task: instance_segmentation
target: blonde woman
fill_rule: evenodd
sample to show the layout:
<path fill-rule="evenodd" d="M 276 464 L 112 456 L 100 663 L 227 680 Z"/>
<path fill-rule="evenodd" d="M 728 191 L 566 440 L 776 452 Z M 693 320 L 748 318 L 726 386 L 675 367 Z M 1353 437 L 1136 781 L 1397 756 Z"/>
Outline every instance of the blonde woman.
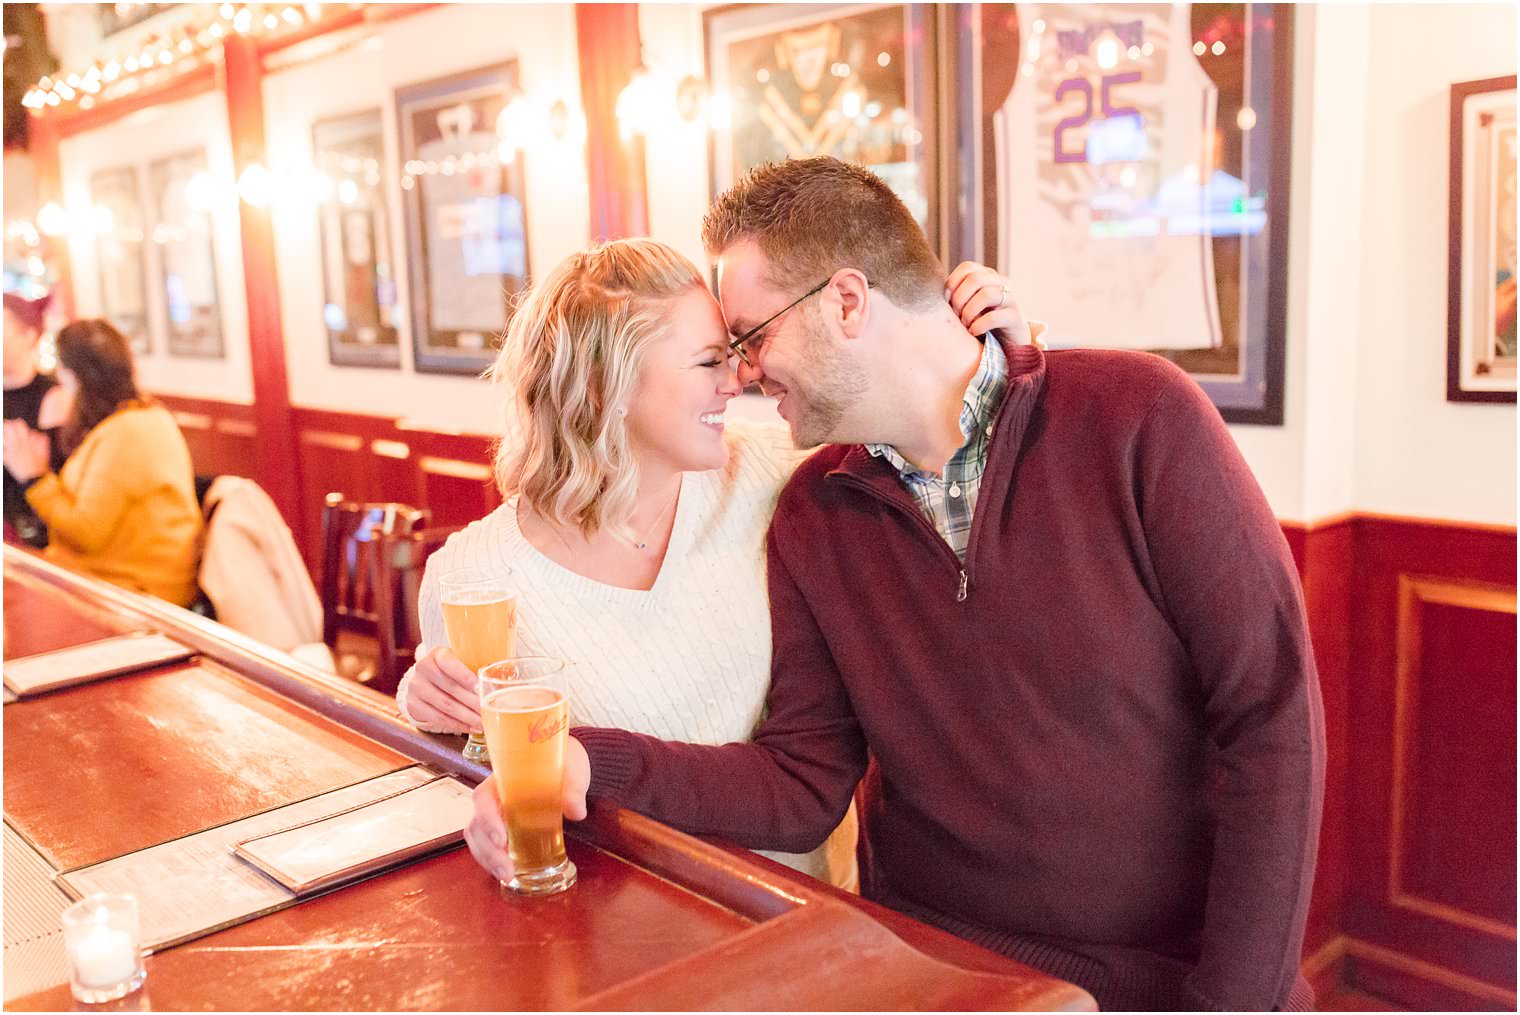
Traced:
<path fill-rule="evenodd" d="M 505 503 L 449 539 L 429 560 L 419 601 L 424 643 L 396 695 L 403 714 L 424 730 L 455 733 L 481 729 L 473 673 L 447 650 L 438 593 L 440 574 L 464 566 L 508 573 L 518 590 L 518 650 L 567 659 L 573 724 L 620 727 L 670 740 L 709 744 L 748 740 L 761 717 L 769 682 L 771 643 L 764 570 L 764 539 L 776 498 L 798 460 L 785 427 L 725 420 L 725 405 L 740 392 L 724 320 L 695 266 L 666 244 L 644 239 L 613 241 L 567 259 L 538 284 L 515 314 L 492 376 L 511 391 L 507 436 L 498 449 L 495 474 Z M 855 822 L 852 810 L 829 840 L 809 855 L 769 855 L 805 873 L 853 890 Z"/>

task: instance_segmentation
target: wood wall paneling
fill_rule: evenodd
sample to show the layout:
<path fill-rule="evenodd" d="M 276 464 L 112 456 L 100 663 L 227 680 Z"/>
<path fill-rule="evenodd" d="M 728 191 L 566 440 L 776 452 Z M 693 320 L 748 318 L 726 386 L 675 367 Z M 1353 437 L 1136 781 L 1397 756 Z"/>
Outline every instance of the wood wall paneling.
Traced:
<path fill-rule="evenodd" d="M 1514 943 L 1516 939 L 1515 804 L 1515 713 L 1492 707 L 1494 702 L 1515 697 L 1516 590 L 1473 582 L 1400 575 L 1391 799 L 1389 894 L 1395 906 Z"/>
<path fill-rule="evenodd" d="M 70 137 L 100 128 L 138 111 L 188 99 L 206 93 L 217 87 L 216 66 L 209 63 L 200 63 L 180 70 L 177 64 L 173 76 L 151 81 L 129 93 L 86 109 L 76 105 L 67 108 L 51 109 L 32 114 L 32 129 L 46 122 L 61 137 Z M 29 145 L 29 151 L 36 155 L 36 143 L 34 139 Z M 178 62 L 186 66 L 194 61 L 186 60 Z"/>
<path fill-rule="evenodd" d="M 1514 1011 L 1516 1007 L 1514 993 L 1477 978 L 1456 972 L 1446 966 L 1416 958 L 1404 952 L 1375 945 L 1359 939 L 1349 939 L 1344 970 L 1345 982 L 1353 985 L 1360 992 L 1401 1003 L 1410 1011 Z"/>
<path fill-rule="evenodd" d="M 643 64 L 637 3 L 576 4 L 575 10 L 582 106 L 588 127 L 587 148 L 588 179 L 591 202 L 590 222 L 593 241 L 648 234 L 647 193 L 643 139 L 623 136 L 616 114 L 617 98 Z"/>
<path fill-rule="evenodd" d="M 424 430 L 397 419 L 364 414 L 298 407 L 293 412 L 301 461 L 300 510 L 306 535 L 296 537 L 314 580 L 319 580 L 320 510 L 328 492 L 338 492 L 353 500 L 379 502 L 394 501 L 430 510 L 436 525 L 461 525 L 482 517 L 500 503 L 491 474 L 492 439 L 485 436 Z M 255 451 L 259 431 L 253 406 L 163 394 L 159 399 L 174 413 L 189 446 L 197 475 L 235 474 L 258 479 Z"/>
<path fill-rule="evenodd" d="M 1343 925 L 1349 937 L 1366 948 L 1350 965 L 1360 987 L 1415 1006 L 1451 1007 L 1454 997 L 1467 998 L 1462 1007 L 1515 1006 L 1515 581 L 1516 547 L 1514 532 L 1363 516 L 1355 524 L 1355 595 L 1351 610 L 1350 703 L 1349 772 L 1346 904 Z"/>
<path fill-rule="evenodd" d="M 238 201 L 254 403 L 260 439 L 255 443 L 256 477 L 301 543 L 314 538 L 302 508 L 301 471 L 288 387 L 272 217 L 269 209 Z M 236 33 L 223 40 L 223 58 L 218 68 L 227 110 L 235 174 L 266 164 L 262 72 L 258 51 L 254 41 Z"/>
<path fill-rule="evenodd" d="M 39 209 L 50 202 L 65 207 L 59 147 L 63 135 L 61 117 L 32 114 L 30 118 L 27 149 L 35 168 L 37 191 L 36 198 Z M 55 311 L 66 321 L 76 318 L 76 304 L 73 291 L 71 263 L 66 237 L 49 237 L 43 234 L 41 253 L 57 276 L 52 292 Z"/>
<path fill-rule="evenodd" d="M 311 521 L 313 535 L 302 548 L 316 578 L 320 556 L 317 544 L 322 503 L 329 492 L 339 492 L 351 500 L 379 502 L 395 501 L 430 510 L 433 525 L 463 524 L 484 516 L 499 503 L 490 470 L 491 439 L 486 436 L 424 430 L 394 418 L 300 407 L 294 412 L 304 459 L 303 509 Z"/>
<path fill-rule="evenodd" d="M 492 478 L 493 439 L 480 435 L 419 430 L 402 421 L 397 424 L 398 436 L 410 444 L 415 456 L 416 503 L 432 511 L 432 525 L 460 525 L 482 517 L 501 503 Z"/>
<path fill-rule="evenodd" d="M 376 461 L 376 472 L 383 499 L 400 503 L 421 505 L 418 486 L 417 465 L 410 443 L 392 438 L 370 438 L 368 452 Z"/>
<path fill-rule="evenodd" d="M 1348 744 L 1348 716 L 1350 695 L 1348 634 L 1353 587 L 1353 527 L 1350 519 L 1341 519 L 1305 530 L 1297 541 L 1290 536 L 1289 543 L 1301 542 L 1301 552 L 1297 553 L 1323 705 L 1327 747 L 1324 799 L 1316 873 L 1305 935 L 1304 953 L 1311 954 L 1342 933 L 1341 917 L 1346 885 L 1345 849 L 1347 840 Z"/>
<path fill-rule="evenodd" d="M 463 525 L 488 513 L 498 502 L 490 468 L 478 463 L 423 455 L 418 461 L 424 492 L 422 500 L 432 511 L 432 525 Z"/>
<path fill-rule="evenodd" d="M 365 438 L 354 434 L 321 430 L 301 430 L 298 436 L 301 456 L 310 479 L 303 488 L 302 507 L 307 532 L 319 534 L 325 493 L 329 491 L 341 492 L 350 500 L 368 502 L 383 501 L 376 458 L 368 453 Z M 302 543 L 303 553 L 314 579 L 320 581 L 320 538 L 308 538 Z"/>
<path fill-rule="evenodd" d="M 202 476 L 230 474 L 253 478 L 255 474 L 255 445 L 258 432 L 252 405 L 191 398 L 175 395 L 156 395 L 160 402 L 173 413 L 190 451 L 196 474 Z"/>

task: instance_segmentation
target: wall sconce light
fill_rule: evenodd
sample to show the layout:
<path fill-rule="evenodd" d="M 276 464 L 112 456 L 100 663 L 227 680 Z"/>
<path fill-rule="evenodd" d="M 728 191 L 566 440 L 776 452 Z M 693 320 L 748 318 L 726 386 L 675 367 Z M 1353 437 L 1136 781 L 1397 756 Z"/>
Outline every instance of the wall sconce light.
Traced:
<path fill-rule="evenodd" d="M 621 92 L 616 102 L 615 113 L 621 132 L 625 138 L 646 134 L 654 124 L 658 115 L 659 91 L 647 66 L 641 65 Z"/>
<path fill-rule="evenodd" d="M 511 162 L 517 152 L 530 150 L 539 141 L 547 130 L 546 116 L 540 114 L 540 107 L 519 90 L 509 100 L 499 113 L 495 123 L 495 132 L 501 149 L 512 151 L 512 156 L 501 155 L 502 162 Z"/>
<path fill-rule="evenodd" d="M 570 112 L 568 104 L 562 99 L 558 99 L 549 107 L 548 120 L 549 128 L 554 137 L 561 140 L 565 138 L 570 128 Z"/>
<path fill-rule="evenodd" d="M 90 222 L 92 230 L 99 235 L 110 235 L 115 229 L 115 217 L 111 208 L 103 205 L 96 205 L 91 208 L 90 215 Z"/>
<path fill-rule="evenodd" d="M 270 170 L 257 161 L 248 165 L 240 175 L 237 182 L 237 188 L 240 198 L 252 207 L 261 209 L 268 207 L 274 198 L 275 188 L 275 179 Z"/>
<path fill-rule="evenodd" d="M 652 61 L 646 53 L 637 70 L 619 95 L 615 110 L 622 136 L 645 135 L 665 125 L 676 125 L 678 121 L 690 124 L 702 120 L 709 102 L 705 80 L 688 73 L 677 82 L 674 73 L 657 58 Z"/>
<path fill-rule="evenodd" d="M 206 170 L 198 170 L 192 176 L 185 187 L 185 199 L 192 209 L 198 212 L 209 213 L 214 207 L 217 201 L 217 186 Z"/>
<path fill-rule="evenodd" d="M 706 97 L 706 89 L 703 80 L 693 75 L 688 75 L 679 82 L 676 91 L 676 110 L 681 119 L 688 123 L 696 122 L 702 115 Z"/>
<path fill-rule="evenodd" d="M 55 237 L 63 235 L 68 230 L 68 216 L 62 207 L 55 202 L 49 201 L 39 209 L 36 219 L 37 228 L 45 235 Z"/>

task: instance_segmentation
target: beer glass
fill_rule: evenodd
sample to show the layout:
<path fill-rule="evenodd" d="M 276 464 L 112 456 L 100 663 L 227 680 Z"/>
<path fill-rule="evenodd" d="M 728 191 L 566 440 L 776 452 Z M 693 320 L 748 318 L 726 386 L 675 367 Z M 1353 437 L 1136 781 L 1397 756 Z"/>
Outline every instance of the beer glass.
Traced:
<path fill-rule="evenodd" d="M 447 572 L 440 578 L 440 596 L 443 618 L 450 649 L 466 666 L 477 674 L 487 664 L 513 656 L 515 652 L 516 595 L 509 578 L 480 569 L 468 568 Z M 471 733 L 463 750 L 463 756 L 469 760 L 490 763 L 486 742 L 482 735 Z"/>
<path fill-rule="evenodd" d="M 485 667 L 479 673 L 481 712 L 515 876 L 504 887 L 526 895 L 548 895 L 569 889 L 576 881 L 576 868 L 566 855 L 561 804 L 569 723 L 562 661 L 544 657 L 523 657 L 500 660 Z"/>

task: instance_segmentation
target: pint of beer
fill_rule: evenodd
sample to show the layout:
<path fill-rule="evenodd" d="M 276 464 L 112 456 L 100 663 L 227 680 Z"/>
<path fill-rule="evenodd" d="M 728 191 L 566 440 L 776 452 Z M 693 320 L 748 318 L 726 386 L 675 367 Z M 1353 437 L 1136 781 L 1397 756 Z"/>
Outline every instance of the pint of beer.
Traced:
<path fill-rule="evenodd" d="M 478 569 L 461 569 L 445 573 L 440 580 L 440 601 L 450 649 L 468 667 L 477 673 L 487 664 L 514 656 L 515 650 L 516 595 L 508 578 Z M 465 758 L 489 763 L 486 742 L 479 734 L 471 734 L 463 751 Z"/>
<path fill-rule="evenodd" d="M 479 671 L 481 711 L 515 874 L 506 887 L 529 896 L 552 894 L 570 888 L 576 881 L 576 868 L 566 855 L 561 805 L 569 720 L 561 660 L 541 657 L 522 657 L 495 662 Z"/>

